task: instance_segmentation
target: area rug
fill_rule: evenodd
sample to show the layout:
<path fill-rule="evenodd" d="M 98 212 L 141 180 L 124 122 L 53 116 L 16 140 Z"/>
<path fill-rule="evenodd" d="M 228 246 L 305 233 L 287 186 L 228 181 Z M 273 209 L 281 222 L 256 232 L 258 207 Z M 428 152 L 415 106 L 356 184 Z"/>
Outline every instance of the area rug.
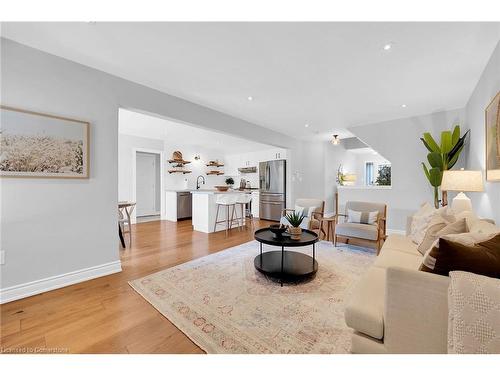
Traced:
<path fill-rule="evenodd" d="M 350 329 L 345 325 L 344 318 L 345 305 L 356 283 L 376 258 L 373 250 L 345 245 L 336 248 L 329 242 L 316 243 L 316 258 L 320 266 L 314 279 L 302 282 L 281 285 L 254 269 L 253 260 L 259 253 L 259 245 L 255 240 L 247 243 L 164 270 L 129 283 L 134 289 L 201 348 L 208 353 L 348 353 L 350 349 Z M 311 254 L 311 248 L 301 248 L 302 252 Z M 277 249 L 269 246 L 264 246 L 264 251 Z"/>

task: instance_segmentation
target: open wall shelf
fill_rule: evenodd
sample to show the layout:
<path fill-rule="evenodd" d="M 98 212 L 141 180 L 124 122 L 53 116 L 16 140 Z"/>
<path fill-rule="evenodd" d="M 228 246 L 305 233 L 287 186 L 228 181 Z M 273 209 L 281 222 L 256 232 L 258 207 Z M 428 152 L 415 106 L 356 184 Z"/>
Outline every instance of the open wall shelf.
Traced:
<path fill-rule="evenodd" d="M 174 173 L 178 173 L 187 174 L 193 172 L 189 170 L 179 170 L 171 169 L 173 170 L 168 170 L 168 172 L 169 174 Z"/>

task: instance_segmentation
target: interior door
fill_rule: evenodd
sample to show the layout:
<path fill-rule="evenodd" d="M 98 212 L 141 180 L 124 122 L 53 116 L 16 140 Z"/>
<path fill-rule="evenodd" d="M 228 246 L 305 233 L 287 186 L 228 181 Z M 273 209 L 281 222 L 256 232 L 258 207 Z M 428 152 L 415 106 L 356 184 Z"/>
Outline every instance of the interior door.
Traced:
<path fill-rule="evenodd" d="M 156 154 L 137 152 L 136 157 L 136 216 L 145 216 L 158 214 L 156 207 L 157 179 L 157 158 Z"/>

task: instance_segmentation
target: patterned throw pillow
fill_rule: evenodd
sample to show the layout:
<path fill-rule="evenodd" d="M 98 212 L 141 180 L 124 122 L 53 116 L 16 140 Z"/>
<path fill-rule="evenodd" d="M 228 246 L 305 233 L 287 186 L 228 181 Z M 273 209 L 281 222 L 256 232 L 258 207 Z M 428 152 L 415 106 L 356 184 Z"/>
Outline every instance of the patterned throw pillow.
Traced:
<path fill-rule="evenodd" d="M 448 353 L 457 354 L 500 354 L 500 280 L 465 272 L 450 272 L 450 285 L 448 291 Z"/>
<path fill-rule="evenodd" d="M 348 223 L 353 223 L 368 224 L 373 225 L 377 221 L 378 215 L 378 211 L 368 212 L 356 211 L 349 209 L 348 210 Z"/>
<path fill-rule="evenodd" d="M 420 245 L 424 238 L 427 229 L 437 210 L 428 203 L 424 203 L 417 212 L 412 218 L 410 232 L 410 237 L 415 244 Z"/>

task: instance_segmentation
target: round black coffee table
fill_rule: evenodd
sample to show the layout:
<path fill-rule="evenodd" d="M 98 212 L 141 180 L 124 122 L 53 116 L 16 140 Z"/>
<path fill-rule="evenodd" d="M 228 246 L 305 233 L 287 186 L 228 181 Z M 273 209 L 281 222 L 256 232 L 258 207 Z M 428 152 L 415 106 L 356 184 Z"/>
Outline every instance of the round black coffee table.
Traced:
<path fill-rule="evenodd" d="M 266 275 L 280 280 L 281 286 L 283 286 L 283 281 L 291 281 L 312 276 L 318 271 L 318 264 L 315 258 L 315 244 L 319 239 L 318 235 L 312 231 L 303 229 L 300 240 L 292 240 L 289 235 L 285 233 L 280 237 L 275 236 L 267 227 L 256 231 L 254 237 L 260 244 L 260 253 L 254 260 L 254 265 L 257 270 Z M 285 250 L 285 248 L 294 247 L 302 247 L 312 245 L 312 257 L 302 253 L 293 251 Z M 263 244 L 281 247 L 281 251 L 273 251 L 263 252 Z"/>

